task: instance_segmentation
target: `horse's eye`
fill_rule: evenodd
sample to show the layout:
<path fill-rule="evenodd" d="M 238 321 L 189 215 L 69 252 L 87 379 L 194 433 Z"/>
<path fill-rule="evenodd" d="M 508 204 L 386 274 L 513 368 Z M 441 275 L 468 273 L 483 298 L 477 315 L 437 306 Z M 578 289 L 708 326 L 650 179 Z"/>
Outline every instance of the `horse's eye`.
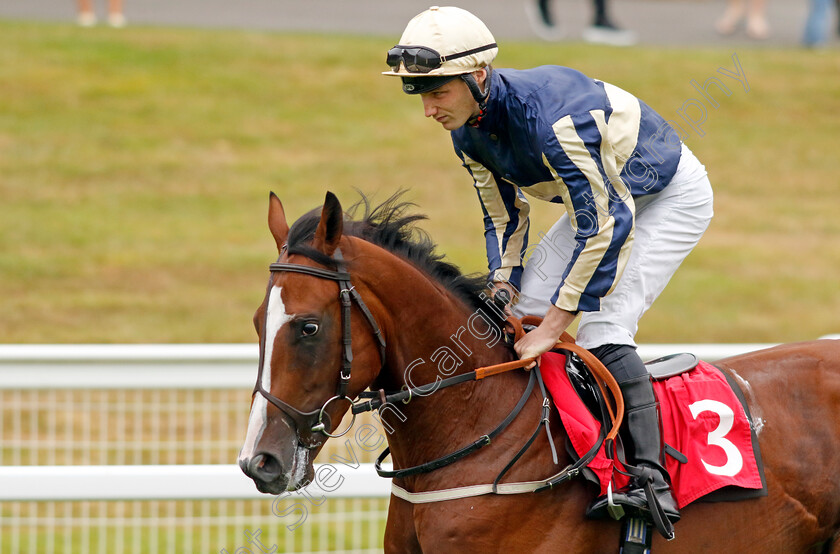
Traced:
<path fill-rule="evenodd" d="M 314 335 L 318 332 L 319 328 L 318 324 L 313 322 L 307 322 L 302 326 L 301 330 L 302 336 L 310 336 Z"/>

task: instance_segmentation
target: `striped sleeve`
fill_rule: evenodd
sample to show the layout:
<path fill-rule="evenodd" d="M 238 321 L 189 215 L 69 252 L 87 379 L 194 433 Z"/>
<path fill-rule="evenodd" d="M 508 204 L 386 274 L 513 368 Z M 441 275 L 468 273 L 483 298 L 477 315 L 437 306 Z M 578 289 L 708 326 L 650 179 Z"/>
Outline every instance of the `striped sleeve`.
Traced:
<path fill-rule="evenodd" d="M 474 180 L 474 184 L 483 211 L 486 249 L 490 279 L 494 281 L 507 281 L 518 289 L 520 285 L 522 273 L 522 259 L 528 244 L 529 216 L 530 206 L 519 188 L 508 182 L 498 182 L 490 170 L 464 153 L 459 152 L 464 164 Z"/>
<path fill-rule="evenodd" d="M 544 155 L 544 162 L 558 184 L 575 234 L 576 246 L 558 287 L 551 300 L 554 305 L 568 311 L 596 311 L 600 309 L 600 300 L 614 289 L 629 259 L 634 227 L 634 203 L 629 191 L 619 176 L 615 154 L 607 135 L 606 116 L 604 110 L 593 110 L 584 114 L 564 116 L 553 124 Z"/>

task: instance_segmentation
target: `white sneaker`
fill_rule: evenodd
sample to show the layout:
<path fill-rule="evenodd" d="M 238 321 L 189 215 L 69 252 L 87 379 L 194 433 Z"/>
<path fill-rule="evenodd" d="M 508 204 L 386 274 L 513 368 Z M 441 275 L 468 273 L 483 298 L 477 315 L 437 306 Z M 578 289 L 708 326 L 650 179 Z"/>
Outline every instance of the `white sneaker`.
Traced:
<path fill-rule="evenodd" d="M 126 24 L 126 20 L 125 16 L 121 13 L 113 13 L 108 15 L 108 23 L 111 27 L 118 28 L 123 28 Z"/>
<path fill-rule="evenodd" d="M 615 46 L 631 46 L 637 43 L 637 36 L 635 32 L 621 29 L 615 27 L 607 26 L 594 25 L 585 29 L 582 34 L 583 38 L 586 42 L 600 44 Z"/>
<path fill-rule="evenodd" d="M 527 17 L 532 28 L 539 38 L 548 41 L 557 41 L 561 40 L 565 37 L 565 33 L 561 25 L 555 20 L 550 20 L 546 18 L 546 14 L 542 14 L 536 0 L 525 0 L 524 6 Z"/>
<path fill-rule="evenodd" d="M 77 15 L 77 24 L 82 27 L 91 27 L 97 24 L 97 18 L 94 12 L 82 12 Z"/>

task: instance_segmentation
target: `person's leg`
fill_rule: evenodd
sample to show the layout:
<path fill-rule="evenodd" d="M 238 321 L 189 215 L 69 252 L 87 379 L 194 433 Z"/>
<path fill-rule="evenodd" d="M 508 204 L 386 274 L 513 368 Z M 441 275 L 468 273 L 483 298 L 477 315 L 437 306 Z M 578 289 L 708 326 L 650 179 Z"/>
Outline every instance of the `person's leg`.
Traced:
<path fill-rule="evenodd" d="M 636 199 L 636 220 L 633 249 L 630 258 L 615 290 L 602 300 L 600 311 L 583 314 L 577 335 L 577 343 L 595 354 L 615 377 L 624 395 L 626 420 L 622 429 L 628 462 L 643 469 L 643 474 L 631 481 L 627 489 L 616 492 L 615 501 L 634 511 L 646 512 L 648 503 L 642 488 L 649 479 L 660 505 L 674 522 L 679 516 L 676 503 L 670 492 L 668 475 L 661 462 L 661 444 L 657 405 L 651 382 L 643 363 L 636 352 L 634 339 L 639 320 L 659 295 L 681 263 L 698 242 L 711 220 L 713 196 L 705 169 L 687 147 L 683 147 L 680 165 L 672 181 L 661 193 Z M 592 518 L 606 515 L 607 500 L 599 497 L 587 511 Z"/>
<path fill-rule="evenodd" d="M 632 31 L 622 29 L 614 23 L 608 13 L 607 6 L 607 0 L 593 0 L 593 24 L 583 31 L 583 37 L 585 41 L 593 43 L 606 44 L 617 46 L 629 46 L 635 44 L 637 40 L 636 34 Z"/>
<path fill-rule="evenodd" d="M 593 25 L 600 26 L 612 26 L 608 18 L 606 11 L 606 0 L 593 0 L 593 8 L 594 12 L 593 17 Z"/>
<path fill-rule="evenodd" d="M 673 522 L 680 518 L 675 500 L 671 494 L 667 474 L 659 461 L 661 447 L 657 407 L 651 383 L 644 365 L 632 345 L 637 323 L 634 315 L 608 315 L 589 324 L 589 331 L 585 331 L 582 344 L 579 330 L 578 343 L 592 351 L 604 364 L 618 382 L 625 400 L 625 422 L 622 428 L 623 442 L 626 446 L 629 462 L 646 470 L 659 504 Z M 537 247 L 528 250 L 529 256 L 524 270 L 519 301 L 513 309 L 516 316 L 531 315 L 543 316 L 571 257 L 576 243 L 568 217 L 564 214 L 546 234 L 539 233 L 541 240 Z M 629 510 L 646 511 L 647 503 L 643 490 L 644 480 L 637 480 L 626 490 L 616 491 L 615 500 Z M 596 499 L 588 513 L 593 517 L 601 517 L 606 514 L 606 499 Z M 644 312 L 645 300 L 643 296 L 630 303 L 636 306 L 630 310 L 631 314 Z M 603 341 L 592 348 L 587 341 Z M 622 302 L 617 305 L 626 306 L 628 302 Z"/>
<path fill-rule="evenodd" d="M 649 482 L 653 493 L 666 516 L 673 522 L 678 521 L 680 516 L 677 504 L 670 490 L 670 479 L 662 461 L 663 448 L 658 407 L 650 377 L 642 361 L 633 346 L 609 344 L 592 349 L 592 353 L 601 360 L 618 382 L 624 401 L 624 422 L 620 431 L 626 462 L 635 467 L 638 473 L 625 488 L 613 492 L 614 503 L 633 513 L 646 513 L 650 510 L 643 486 Z M 587 509 L 589 517 L 600 518 L 607 516 L 608 498 L 599 496 Z"/>
<path fill-rule="evenodd" d="M 835 15 L 837 23 L 837 27 L 836 30 L 838 35 L 840 35 L 840 0 L 835 0 Z"/>
<path fill-rule="evenodd" d="M 80 26 L 87 27 L 95 25 L 97 21 L 92 2 L 92 0 L 78 0 L 77 5 L 77 21 Z"/>
<path fill-rule="evenodd" d="M 746 32 L 749 37 L 755 39 L 766 39 L 769 35 L 770 31 L 766 16 L 766 0 L 750 0 L 749 11 L 747 17 Z"/>
<path fill-rule="evenodd" d="M 577 336 L 577 343 L 588 350 L 606 344 L 622 344 L 635 345 L 634 338 L 638 328 L 638 322 L 665 287 L 682 262 L 702 237 L 713 215 L 713 193 L 704 167 L 684 144 L 677 172 L 670 183 L 659 193 L 635 199 L 635 225 L 632 251 L 624 271 L 612 293 L 602 299 L 600 311 L 582 313 Z"/>
<path fill-rule="evenodd" d="M 717 22 L 715 26 L 718 33 L 725 35 L 729 35 L 733 33 L 745 15 L 745 9 L 744 0 L 728 0 L 727 6 L 722 16 Z"/>
<path fill-rule="evenodd" d="M 583 313 L 577 335 L 577 343 L 593 352 L 616 378 L 625 397 L 626 422 L 624 429 L 630 461 L 648 471 L 616 498 L 633 510 L 644 511 L 647 501 L 640 487 L 650 478 L 656 497 L 668 516 L 675 520 L 680 516 L 669 489 L 668 478 L 660 461 L 661 444 L 655 396 L 644 365 L 636 352 L 634 339 L 639 320 L 664 288 L 675 271 L 701 238 L 713 216 L 713 194 L 705 169 L 684 144 L 678 170 L 667 187 L 659 193 L 636 199 L 634 242 L 630 258 L 615 290 L 601 301 L 601 311 Z M 568 264 L 576 243 L 568 217 L 564 214 L 546 234 L 539 233 L 541 242 L 528 252 L 529 256 L 524 269 L 519 303 L 513 309 L 518 318 L 526 314 L 543 316 Z M 598 516 L 605 512 L 606 500 L 600 498 L 592 507 L 589 515 Z"/>
<path fill-rule="evenodd" d="M 538 36 L 544 40 L 553 41 L 560 40 L 563 36 L 562 20 L 557 17 L 552 4 L 552 0 L 525 0 L 525 11 L 533 29 Z"/>
<path fill-rule="evenodd" d="M 568 215 L 563 214 L 547 233 L 539 230 L 537 234 L 541 241 L 534 247 L 529 247 L 526 253 L 526 261 L 522 277 L 518 302 L 513 308 L 513 314 L 520 318 L 526 315 L 544 317 L 550 305 L 550 300 L 562 279 L 564 273 L 576 245 L 574 234 Z"/>
<path fill-rule="evenodd" d="M 705 169 L 687 147 L 683 146 L 683 158 L 671 184 L 658 194 L 636 199 L 634 242 L 630 258 L 615 290 L 602 300 L 600 312 L 587 312 L 582 315 L 577 341 L 585 349 L 607 344 L 624 344 L 633 345 L 639 319 L 661 292 L 682 261 L 699 241 L 712 216 L 712 191 Z M 527 248 L 519 300 L 512 310 L 516 316 L 532 315 L 543 317 L 571 259 L 576 243 L 568 216 L 564 213 L 547 233 L 538 230 L 539 244 Z"/>
<path fill-rule="evenodd" d="M 109 8 L 108 21 L 111 26 L 116 27 L 123 27 L 126 22 L 123 10 L 122 0 L 109 0 L 108 3 Z"/>
<path fill-rule="evenodd" d="M 810 0 L 810 7 L 803 34 L 802 44 L 809 47 L 821 45 L 826 42 L 828 33 L 830 4 L 832 0 Z"/>
<path fill-rule="evenodd" d="M 542 20 L 545 25 L 550 27 L 554 26 L 554 20 L 552 14 L 549 0 L 538 0 L 538 12 Z"/>

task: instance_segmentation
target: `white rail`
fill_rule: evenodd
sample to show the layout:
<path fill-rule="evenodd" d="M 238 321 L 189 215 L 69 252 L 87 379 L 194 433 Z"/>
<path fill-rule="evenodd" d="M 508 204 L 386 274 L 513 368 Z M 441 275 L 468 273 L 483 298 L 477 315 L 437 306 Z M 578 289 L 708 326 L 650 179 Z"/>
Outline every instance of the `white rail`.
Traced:
<path fill-rule="evenodd" d="M 255 377 L 258 354 L 256 345 L 234 344 L 182 345 L 0 345 L 0 389 L 213 389 L 250 388 Z M 243 499 L 265 498 L 235 464 L 226 465 L 99 465 L 77 466 L 0 466 L 0 501 Z M 328 472 L 329 486 L 319 487 L 317 479 L 304 493 L 328 497 L 388 497 L 390 482 L 377 476 L 371 464 L 359 464 L 353 467 L 342 464 L 329 464 L 334 469 Z M 757 344 L 654 344 L 641 346 L 638 351 L 645 360 L 677 352 L 692 352 L 710 361 L 774 345 Z M 836 339 L 840 334 L 822 337 Z"/>
<path fill-rule="evenodd" d="M 258 359 L 258 346 L 250 344 L 227 344 L 47 345 L 0 345 L 0 389 L 224 389 L 253 387 Z M 638 347 L 640 355 L 647 360 L 678 352 L 692 352 L 708 362 L 746 352 L 773 346 L 765 343 L 747 344 L 649 344 Z"/>
<path fill-rule="evenodd" d="M 250 344 L 168 344 L 61 345 L 36 344 L 32 345 L 0 345 L 0 389 L 228 389 L 253 387 L 258 361 L 258 346 Z"/>
<path fill-rule="evenodd" d="M 260 551 L 320 553 L 381 551 L 390 481 L 377 476 L 369 462 L 373 453 L 356 449 L 352 443 L 332 441 L 320 455 L 315 481 L 299 493 L 276 496 L 261 494 L 234 463 L 247 416 L 247 399 L 257 373 L 258 351 L 254 344 L 219 344 L 215 345 L 0 345 L 0 493 L 0 554 L 24 552 L 106 552 L 110 554 L 222 552 L 258 551 L 247 547 L 259 532 Z M 771 346 L 767 344 L 660 344 L 639 347 L 643 360 L 688 350 L 709 361 Z"/>
<path fill-rule="evenodd" d="M 259 492 L 252 481 L 235 464 L 225 465 L 104 466 L 20 466 L 0 467 L 0 501 L 86 501 L 109 500 L 230 500 L 265 499 L 271 496 Z M 390 496 L 390 480 L 379 477 L 370 463 L 351 466 L 339 464 L 315 464 L 316 480 L 302 492 L 287 495 L 289 499 L 314 498 L 379 498 Z M 382 464 L 389 470 L 391 464 Z"/>

